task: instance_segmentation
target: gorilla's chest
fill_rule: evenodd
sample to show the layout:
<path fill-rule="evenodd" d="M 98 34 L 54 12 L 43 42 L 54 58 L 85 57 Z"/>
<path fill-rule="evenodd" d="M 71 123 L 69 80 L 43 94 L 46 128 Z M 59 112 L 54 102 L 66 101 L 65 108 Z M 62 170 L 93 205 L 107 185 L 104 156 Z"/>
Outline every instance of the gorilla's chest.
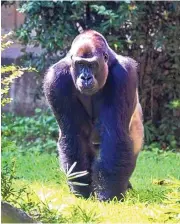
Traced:
<path fill-rule="evenodd" d="M 100 125 L 98 123 L 98 119 L 97 121 L 93 126 L 93 128 L 91 134 L 90 140 L 92 144 L 97 146 L 100 145 L 101 140 L 100 133 Z"/>
<path fill-rule="evenodd" d="M 90 139 L 91 143 L 95 145 L 99 145 L 100 143 L 100 133 L 101 131 L 100 116 L 103 103 L 103 100 L 100 92 L 92 96 L 89 96 L 79 95 L 78 98 L 82 105 L 86 114 L 91 127 Z"/>

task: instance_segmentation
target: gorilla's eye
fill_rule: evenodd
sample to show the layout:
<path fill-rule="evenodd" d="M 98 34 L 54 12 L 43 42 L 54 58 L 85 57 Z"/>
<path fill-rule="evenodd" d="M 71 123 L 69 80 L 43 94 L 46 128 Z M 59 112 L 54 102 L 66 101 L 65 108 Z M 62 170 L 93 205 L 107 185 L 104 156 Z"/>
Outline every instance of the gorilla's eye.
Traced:
<path fill-rule="evenodd" d="M 83 68 L 84 66 L 85 65 L 81 62 L 78 62 L 78 64 L 79 68 Z"/>
<path fill-rule="evenodd" d="M 103 54 L 105 62 L 109 61 L 108 60 L 108 54 L 106 53 Z"/>

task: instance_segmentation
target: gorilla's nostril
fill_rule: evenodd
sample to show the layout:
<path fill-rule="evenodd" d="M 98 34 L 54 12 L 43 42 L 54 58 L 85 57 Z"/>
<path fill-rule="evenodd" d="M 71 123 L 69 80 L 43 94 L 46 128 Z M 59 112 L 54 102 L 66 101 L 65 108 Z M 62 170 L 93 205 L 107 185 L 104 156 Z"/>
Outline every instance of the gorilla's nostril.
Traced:
<path fill-rule="evenodd" d="M 80 76 L 81 79 L 85 81 L 86 80 L 85 76 Z"/>
<path fill-rule="evenodd" d="M 87 78 L 88 81 L 92 79 L 92 77 L 90 76 L 88 77 Z"/>
<path fill-rule="evenodd" d="M 88 76 L 82 75 L 79 77 L 84 81 L 88 81 L 88 83 L 91 79 L 92 81 L 92 76 Z"/>

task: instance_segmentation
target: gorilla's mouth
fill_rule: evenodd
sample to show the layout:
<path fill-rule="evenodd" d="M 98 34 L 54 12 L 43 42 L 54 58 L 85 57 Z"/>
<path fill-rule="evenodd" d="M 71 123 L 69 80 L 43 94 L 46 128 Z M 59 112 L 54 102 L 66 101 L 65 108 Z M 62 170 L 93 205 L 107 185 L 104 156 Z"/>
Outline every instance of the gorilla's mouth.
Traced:
<path fill-rule="evenodd" d="M 87 95 L 93 95 L 94 94 L 98 91 L 95 87 L 91 89 L 84 89 L 80 91 L 81 93 Z"/>
<path fill-rule="evenodd" d="M 80 87 L 78 88 L 81 93 L 87 95 L 91 95 L 95 94 L 98 90 L 95 85 L 91 87 Z"/>
<path fill-rule="evenodd" d="M 82 82 L 78 80 L 76 84 L 77 85 L 77 89 L 83 94 L 87 95 L 91 95 L 95 94 L 98 90 L 96 83 L 97 82 L 93 82 L 89 84 L 89 85 L 84 82 Z"/>

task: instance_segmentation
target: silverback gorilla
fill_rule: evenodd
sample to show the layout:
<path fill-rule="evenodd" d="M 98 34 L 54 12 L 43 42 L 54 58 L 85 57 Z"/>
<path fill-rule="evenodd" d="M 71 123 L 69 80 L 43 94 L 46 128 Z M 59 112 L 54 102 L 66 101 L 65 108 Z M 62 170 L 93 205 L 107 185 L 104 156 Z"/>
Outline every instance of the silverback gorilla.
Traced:
<path fill-rule="evenodd" d="M 74 172 L 88 170 L 88 175 L 77 178 L 77 182 L 89 184 L 86 186 L 75 186 L 69 183 L 71 190 L 87 198 L 92 193 L 96 194 L 99 200 L 106 200 L 111 199 L 116 196 L 119 199 L 131 185 L 129 179 L 135 167 L 137 156 L 142 146 L 143 140 L 143 130 L 141 106 L 138 100 L 136 63 L 133 59 L 116 54 L 109 46 L 105 38 L 99 33 L 93 30 L 89 30 L 82 33 L 75 38 L 72 44 L 71 48 L 66 57 L 55 64 L 51 67 L 45 77 L 44 84 L 44 92 L 58 123 L 60 132 L 59 137 L 58 144 L 60 159 L 62 165 L 64 169 L 71 166 L 75 162 L 77 162 Z"/>

